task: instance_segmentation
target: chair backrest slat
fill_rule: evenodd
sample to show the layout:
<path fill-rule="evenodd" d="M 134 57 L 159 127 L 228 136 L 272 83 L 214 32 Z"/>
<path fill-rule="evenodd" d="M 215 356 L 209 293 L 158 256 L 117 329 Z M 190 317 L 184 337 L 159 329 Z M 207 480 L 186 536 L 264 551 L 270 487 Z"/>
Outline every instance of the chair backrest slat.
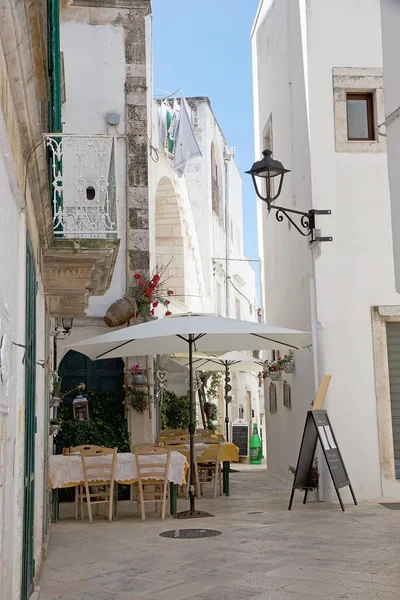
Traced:
<path fill-rule="evenodd" d="M 90 484 L 89 478 L 92 481 L 113 481 L 115 477 L 117 458 L 117 448 L 91 447 L 86 446 L 81 448 L 81 456 L 83 473 L 85 485 Z M 111 460 L 106 459 L 110 457 Z"/>

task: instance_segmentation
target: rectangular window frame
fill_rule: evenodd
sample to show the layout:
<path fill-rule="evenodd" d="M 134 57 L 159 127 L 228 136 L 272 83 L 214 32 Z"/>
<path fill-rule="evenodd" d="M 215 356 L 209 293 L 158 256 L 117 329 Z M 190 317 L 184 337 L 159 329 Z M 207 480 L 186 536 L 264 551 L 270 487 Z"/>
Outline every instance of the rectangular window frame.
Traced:
<path fill-rule="evenodd" d="M 374 109 L 375 105 L 374 92 L 355 92 L 351 91 L 346 93 L 346 106 L 347 128 L 347 138 L 349 142 L 358 141 L 363 142 L 374 141 L 376 140 L 375 127 Z M 348 110 L 348 100 L 365 100 L 367 109 L 367 117 L 368 137 L 362 138 L 350 137 L 349 129 Z"/>
<path fill-rule="evenodd" d="M 334 141 L 336 153 L 386 153 L 386 138 L 381 133 L 377 125 L 385 120 L 385 107 L 383 85 L 383 68 L 335 67 L 332 70 L 334 121 Z M 346 93 L 363 94 L 373 92 L 374 98 L 374 111 L 375 137 L 372 141 L 366 139 L 353 141 L 348 138 Z"/>

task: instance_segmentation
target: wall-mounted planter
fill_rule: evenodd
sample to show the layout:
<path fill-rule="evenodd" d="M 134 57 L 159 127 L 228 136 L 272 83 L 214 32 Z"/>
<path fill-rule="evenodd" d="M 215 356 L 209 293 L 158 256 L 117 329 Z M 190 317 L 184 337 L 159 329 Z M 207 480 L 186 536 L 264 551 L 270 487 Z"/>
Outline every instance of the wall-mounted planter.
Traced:
<path fill-rule="evenodd" d="M 50 403 L 50 407 L 59 407 L 61 400 L 61 398 L 59 397 L 53 396 L 51 399 Z"/>
<path fill-rule="evenodd" d="M 49 435 L 57 435 L 61 428 L 60 425 L 50 425 L 49 430 Z"/>
<path fill-rule="evenodd" d="M 270 371 L 269 370 L 268 375 L 271 381 L 277 382 L 281 380 L 281 372 L 280 370 L 278 371 Z"/>
<path fill-rule="evenodd" d="M 288 374 L 293 374 L 295 371 L 295 365 L 293 361 L 283 364 L 282 368 L 285 373 Z"/>

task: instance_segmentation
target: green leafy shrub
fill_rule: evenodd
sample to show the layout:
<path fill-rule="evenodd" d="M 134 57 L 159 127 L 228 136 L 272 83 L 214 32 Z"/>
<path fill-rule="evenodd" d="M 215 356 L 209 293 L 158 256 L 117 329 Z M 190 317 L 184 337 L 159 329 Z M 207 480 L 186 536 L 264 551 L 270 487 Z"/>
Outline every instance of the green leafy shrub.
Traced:
<path fill-rule="evenodd" d="M 188 429 L 190 418 L 190 413 L 189 392 L 183 396 L 179 396 L 171 391 L 166 391 L 164 394 L 164 400 L 161 413 L 161 425 L 162 429 Z"/>
<path fill-rule="evenodd" d="M 62 448 L 73 446 L 87 444 L 100 445 L 108 447 L 117 447 L 119 452 L 129 452 L 130 448 L 127 426 L 127 422 L 124 415 L 123 394 L 117 393 L 88 392 L 84 395 L 89 401 L 89 421 L 74 421 L 72 405 L 61 405 L 56 416 L 61 428 L 55 440 L 57 453 L 62 453 Z"/>

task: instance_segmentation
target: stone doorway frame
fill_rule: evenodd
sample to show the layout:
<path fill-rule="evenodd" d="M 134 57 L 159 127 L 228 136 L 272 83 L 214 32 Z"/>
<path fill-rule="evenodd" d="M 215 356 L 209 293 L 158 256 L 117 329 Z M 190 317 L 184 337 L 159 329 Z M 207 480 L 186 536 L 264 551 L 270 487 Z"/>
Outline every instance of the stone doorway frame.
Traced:
<path fill-rule="evenodd" d="M 389 366 L 387 346 L 386 322 L 400 322 L 400 306 L 373 306 L 371 310 L 372 324 L 373 354 L 375 377 L 375 385 L 377 412 L 377 418 L 381 476 L 381 482 L 382 496 L 389 498 L 400 498 L 400 480 L 396 480 L 395 469 L 392 424 L 389 372 Z"/>

